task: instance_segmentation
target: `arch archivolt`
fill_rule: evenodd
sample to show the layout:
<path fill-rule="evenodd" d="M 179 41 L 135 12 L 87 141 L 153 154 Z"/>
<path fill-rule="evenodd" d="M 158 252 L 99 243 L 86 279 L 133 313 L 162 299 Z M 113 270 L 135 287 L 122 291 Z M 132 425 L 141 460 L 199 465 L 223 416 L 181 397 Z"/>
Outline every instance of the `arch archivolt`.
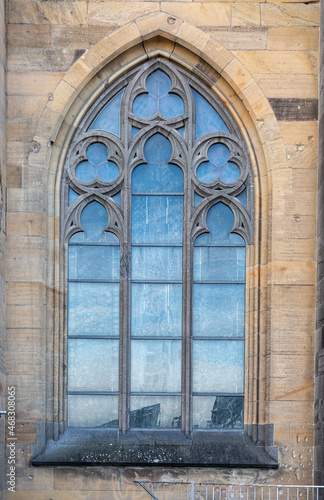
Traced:
<path fill-rule="evenodd" d="M 209 35 L 183 21 L 163 12 L 156 12 L 137 19 L 106 37 L 85 53 L 64 76 L 54 92 L 52 100 L 48 102 L 39 120 L 34 140 L 40 144 L 40 152 L 29 154 L 29 163 L 46 165 L 48 170 L 47 189 L 47 237 L 54 243 L 48 248 L 47 262 L 54 262 L 54 272 L 47 274 L 48 301 L 53 304 L 47 315 L 47 352 L 58 353 L 58 362 L 54 363 L 54 386 L 50 380 L 48 385 L 49 403 L 47 409 L 47 419 L 54 422 L 53 438 L 57 438 L 64 425 L 64 390 L 65 376 L 63 368 L 65 356 L 64 335 L 65 282 L 64 262 L 66 249 L 59 239 L 60 231 L 61 183 L 64 163 L 73 137 L 89 109 L 103 93 L 109 94 L 111 84 L 134 67 L 157 56 L 173 62 L 191 72 L 192 76 L 202 81 L 221 102 L 234 120 L 245 142 L 253 171 L 255 195 L 254 219 L 254 245 L 247 247 L 247 269 L 248 273 L 246 322 L 248 335 L 246 354 L 246 424 L 264 423 L 268 420 L 264 405 L 258 406 L 258 401 L 265 402 L 267 398 L 265 382 L 257 382 L 266 379 L 266 368 L 259 360 L 265 352 L 266 322 L 263 316 L 266 310 L 266 293 L 262 299 L 260 291 L 267 287 L 266 273 L 259 271 L 267 265 L 268 252 L 261 252 L 261 246 L 267 249 L 268 218 L 268 194 L 272 190 L 267 172 L 286 165 L 284 145 L 278 124 L 268 101 L 251 75 L 236 57 Z M 238 228 L 242 221 L 236 221 Z"/>

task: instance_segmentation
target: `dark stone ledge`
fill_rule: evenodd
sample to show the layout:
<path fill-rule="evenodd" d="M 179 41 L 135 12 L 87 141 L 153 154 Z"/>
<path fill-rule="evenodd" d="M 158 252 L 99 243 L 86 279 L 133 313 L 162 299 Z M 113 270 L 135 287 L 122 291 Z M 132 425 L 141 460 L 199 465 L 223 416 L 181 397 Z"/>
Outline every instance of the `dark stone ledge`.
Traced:
<path fill-rule="evenodd" d="M 307 98 L 303 99 L 295 98 L 269 98 L 269 101 L 278 120 L 283 121 L 316 121 L 318 118 L 318 99 L 311 99 Z"/>
<path fill-rule="evenodd" d="M 195 431 L 187 438 L 180 430 L 160 431 L 143 431 L 130 430 L 124 437 L 116 431 L 101 429 L 69 429 L 56 441 L 49 441 L 44 451 L 32 459 L 32 464 L 36 466 L 71 465 L 141 466 L 198 467 L 278 468 L 277 453 L 277 447 L 265 447 L 264 443 L 252 441 L 244 431 Z"/>

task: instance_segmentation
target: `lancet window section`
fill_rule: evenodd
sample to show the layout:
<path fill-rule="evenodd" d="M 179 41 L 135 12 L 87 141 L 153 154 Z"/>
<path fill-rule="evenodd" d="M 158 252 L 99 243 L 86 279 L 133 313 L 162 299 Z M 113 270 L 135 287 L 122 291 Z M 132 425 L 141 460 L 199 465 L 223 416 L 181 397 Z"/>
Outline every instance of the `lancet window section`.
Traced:
<path fill-rule="evenodd" d="M 253 185 L 247 151 L 232 118 L 201 82 L 170 63 L 157 59 L 140 67 L 106 90 L 84 118 L 68 153 L 63 184 L 63 236 L 68 248 L 68 424 L 73 427 L 118 427 L 123 432 L 136 428 L 182 429 L 187 435 L 194 429 L 243 428 L 245 277 L 245 247 L 252 242 Z"/>

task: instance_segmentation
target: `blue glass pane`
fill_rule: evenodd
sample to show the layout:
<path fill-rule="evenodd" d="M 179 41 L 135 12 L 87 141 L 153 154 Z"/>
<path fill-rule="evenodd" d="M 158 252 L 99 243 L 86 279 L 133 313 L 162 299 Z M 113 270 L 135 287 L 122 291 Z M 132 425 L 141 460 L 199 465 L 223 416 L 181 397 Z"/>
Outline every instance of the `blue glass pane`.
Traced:
<path fill-rule="evenodd" d="M 68 344 L 68 358 L 69 362 L 68 369 L 68 391 L 95 391 L 118 392 L 119 368 L 119 340 L 97 339 L 69 339 Z"/>
<path fill-rule="evenodd" d="M 170 159 L 172 152 L 172 147 L 170 141 L 161 134 L 155 134 L 146 141 L 144 148 L 144 154 L 147 162 L 156 163 L 167 163 Z"/>
<path fill-rule="evenodd" d="M 181 392 L 181 340 L 133 340 L 131 342 L 131 392 Z"/>
<path fill-rule="evenodd" d="M 182 196 L 132 196 L 132 239 L 133 243 L 170 243 L 174 244 L 182 242 L 183 210 L 183 201 Z"/>
<path fill-rule="evenodd" d="M 205 392 L 238 393 L 243 393 L 244 371 L 244 341 L 193 340 L 193 392 Z"/>
<path fill-rule="evenodd" d="M 120 137 L 120 113 L 121 101 L 123 94 L 124 90 L 123 90 L 113 98 L 101 112 L 94 121 L 91 126 L 89 130 L 102 130 L 110 132 Z"/>
<path fill-rule="evenodd" d="M 230 154 L 228 149 L 224 144 L 218 143 L 211 146 L 208 151 L 208 157 L 211 163 L 212 163 L 217 166 L 220 166 L 227 162 L 229 158 Z"/>
<path fill-rule="evenodd" d="M 245 207 L 247 204 L 247 192 L 245 188 L 244 191 L 243 191 L 236 197 Z"/>
<path fill-rule="evenodd" d="M 132 279 L 137 280 L 182 280 L 182 247 L 132 247 Z"/>
<path fill-rule="evenodd" d="M 109 155 L 108 149 L 107 148 L 104 144 L 100 143 L 93 143 L 88 147 L 86 152 L 88 160 L 94 164 L 97 165 L 107 160 Z"/>
<path fill-rule="evenodd" d="M 200 164 L 197 169 L 197 176 L 199 180 L 205 183 L 210 183 L 215 182 L 219 175 L 219 168 L 209 162 L 205 162 L 201 164 Z"/>
<path fill-rule="evenodd" d="M 84 241 L 95 242 L 100 242 L 104 241 L 104 231 L 107 226 L 108 222 L 108 215 L 106 210 L 99 202 L 93 201 L 86 206 L 83 210 L 81 214 L 81 224 L 84 231 Z"/>
<path fill-rule="evenodd" d="M 175 130 L 183 137 L 185 137 L 185 127 L 181 127 L 181 128 Z"/>
<path fill-rule="evenodd" d="M 245 281 L 245 247 L 196 247 L 194 251 L 194 280 L 199 281 L 207 280 L 212 281 Z"/>
<path fill-rule="evenodd" d="M 181 396 L 130 396 L 130 428 L 154 428 L 181 428 Z"/>
<path fill-rule="evenodd" d="M 132 192 L 135 193 L 172 193 L 170 192 L 179 193 L 183 192 L 183 172 L 178 166 L 164 163 L 149 163 L 147 164 L 139 165 L 134 170 L 132 174 Z"/>
<path fill-rule="evenodd" d="M 148 118 L 152 116 L 157 112 L 158 108 L 158 100 L 154 97 L 147 94 L 141 94 L 134 99 L 132 113 L 143 118 Z"/>
<path fill-rule="evenodd" d="M 194 205 L 197 206 L 204 198 L 199 195 L 196 192 L 194 195 Z"/>
<path fill-rule="evenodd" d="M 119 246 L 73 246 L 69 245 L 69 279 L 113 279 L 118 280 L 120 271 L 120 255 Z"/>
<path fill-rule="evenodd" d="M 245 284 L 194 284 L 193 309 L 193 335 L 201 337 L 244 337 L 245 296 Z"/>
<path fill-rule="evenodd" d="M 69 205 L 71 205 L 73 201 L 77 199 L 79 195 L 70 187 L 69 188 Z"/>
<path fill-rule="evenodd" d="M 235 164 L 231 162 L 228 162 L 227 164 L 219 168 L 219 177 L 221 181 L 228 184 L 233 183 L 237 181 L 240 175 L 240 171 L 239 167 Z"/>
<path fill-rule="evenodd" d="M 97 169 L 95 165 L 88 161 L 84 161 L 79 164 L 76 168 L 76 175 L 82 183 L 83 182 L 89 182 L 93 180 L 96 176 L 97 172 Z"/>
<path fill-rule="evenodd" d="M 218 203 L 210 209 L 207 215 L 207 226 L 210 233 L 205 233 L 196 238 L 195 246 L 206 244 L 244 244 L 244 239 L 238 235 L 230 233 L 234 225 L 234 215 L 231 209 L 222 203 Z"/>
<path fill-rule="evenodd" d="M 147 78 L 146 83 L 146 87 L 149 93 L 156 97 L 161 97 L 167 94 L 171 87 L 171 81 L 169 77 L 164 73 L 160 70 L 156 70 Z"/>
<path fill-rule="evenodd" d="M 174 284 L 144 284 L 132 283 L 132 315 L 131 336 L 181 336 L 182 328 L 182 286 Z"/>
<path fill-rule="evenodd" d="M 75 283 L 69 283 L 68 306 L 68 327 L 69 335 L 119 335 L 119 283 Z"/>
<path fill-rule="evenodd" d="M 131 134 L 133 138 L 140 130 L 140 129 L 133 126 L 131 130 L 132 132 Z"/>
<path fill-rule="evenodd" d="M 161 98 L 159 102 L 159 109 L 161 114 L 167 118 L 172 118 L 180 115 L 184 113 L 184 107 L 182 99 L 178 96 L 174 94 L 170 94 L 166 96 Z"/>
<path fill-rule="evenodd" d="M 194 97 L 196 109 L 196 139 L 205 134 L 212 132 L 228 132 L 228 129 L 222 119 L 218 114 L 206 100 L 199 93 L 192 89 Z"/>
<path fill-rule="evenodd" d="M 239 396 L 193 396 L 193 429 L 243 429 L 243 420 L 244 398 Z"/>
<path fill-rule="evenodd" d="M 104 162 L 98 166 L 97 173 L 98 178 L 104 182 L 111 182 L 118 178 L 119 172 L 119 170 L 117 166 L 114 162 L 108 161 Z"/>
<path fill-rule="evenodd" d="M 118 396 L 114 395 L 110 396 L 86 395 L 68 395 L 68 427 L 105 427 L 114 428 L 118 427 Z"/>
<path fill-rule="evenodd" d="M 121 201 L 121 194 L 119 191 L 116 195 L 112 196 L 112 198 L 116 203 L 120 205 Z"/>

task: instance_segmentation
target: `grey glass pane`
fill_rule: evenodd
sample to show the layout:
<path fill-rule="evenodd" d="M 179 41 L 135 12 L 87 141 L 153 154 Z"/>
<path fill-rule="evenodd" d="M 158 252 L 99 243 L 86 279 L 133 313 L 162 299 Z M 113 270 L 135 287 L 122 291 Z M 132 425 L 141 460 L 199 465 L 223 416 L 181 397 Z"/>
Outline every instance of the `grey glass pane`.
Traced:
<path fill-rule="evenodd" d="M 132 239 L 133 243 L 173 244 L 182 243 L 183 211 L 183 200 L 182 196 L 140 196 L 132 195 Z"/>
<path fill-rule="evenodd" d="M 240 175 L 240 171 L 239 167 L 235 164 L 231 162 L 228 162 L 227 164 L 221 167 L 220 168 L 219 173 L 219 177 L 221 181 L 228 184 L 233 183 L 237 181 Z"/>
<path fill-rule="evenodd" d="M 199 281 L 245 281 L 245 264 L 246 260 L 245 255 L 245 247 L 195 247 L 194 252 L 194 280 Z"/>
<path fill-rule="evenodd" d="M 207 215 L 207 220 L 206 220 L 209 233 L 205 233 L 196 238 L 195 243 L 195 247 L 204 244 L 215 244 L 219 243 L 234 244 L 244 244 L 244 239 L 240 236 L 230 232 L 234 226 L 234 215 L 231 209 L 223 203 L 218 203 L 210 209 Z"/>
<path fill-rule="evenodd" d="M 152 116 L 157 112 L 158 108 L 158 100 L 154 97 L 147 94 L 142 94 L 135 98 L 133 105 L 132 113 L 143 118 L 148 118 Z"/>
<path fill-rule="evenodd" d="M 160 163 L 147 163 L 149 164 L 138 165 L 134 170 L 132 174 L 132 192 L 147 193 L 164 193 L 162 192 L 170 193 L 172 192 L 179 193 L 183 192 L 183 172 L 178 166 L 170 164 Z"/>
<path fill-rule="evenodd" d="M 193 335 L 205 337 L 244 337 L 245 296 L 245 285 L 211 284 L 194 284 L 193 305 Z"/>
<path fill-rule="evenodd" d="M 245 207 L 247 204 L 247 192 L 245 188 L 244 191 L 243 191 L 236 197 Z"/>
<path fill-rule="evenodd" d="M 155 134 L 146 141 L 144 148 L 144 152 L 145 158 L 147 162 L 156 163 L 167 163 L 170 159 L 172 152 L 172 147 L 170 141 L 161 134 Z"/>
<path fill-rule="evenodd" d="M 182 280 L 182 247 L 132 247 L 132 280 Z"/>
<path fill-rule="evenodd" d="M 181 396 L 130 396 L 130 427 L 134 429 L 155 429 L 159 428 L 168 429 L 181 429 Z"/>
<path fill-rule="evenodd" d="M 96 167 L 92 162 L 88 161 L 82 161 L 76 168 L 76 175 L 81 182 L 89 182 L 93 180 L 96 176 L 97 171 Z"/>
<path fill-rule="evenodd" d="M 239 393 L 243 393 L 244 371 L 244 341 L 193 340 L 193 392 L 206 392 Z"/>
<path fill-rule="evenodd" d="M 68 391 L 95 391 L 118 392 L 119 370 L 119 340 L 97 339 L 68 339 Z"/>
<path fill-rule="evenodd" d="M 98 165 L 104 162 L 108 159 L 109 153 L 107 148 L 104 144 L 100 143 L 97 142 L 92 144 L 88 147 L 86 152 L 88 160 L 94 164 L 94 165 Z"/>
<path fill-rule="evenodd" d="M 118 396 L 75 395 L 68 395 L 68 427 L 105 427 L 114 428 L 118 427 Z"/>
<path fill-rule="evenodd" d="M 165 73 L 160 70 L 156 70 L 147 78 L 146 83 L 146 87 L 150 94 L 156 97 L 161 97 L 167 94 L 171 87 L 171 81 L 169 77 Z"/>
<path fill-rule="evenodd" d="M 120 113 L 121 101 L 123 94 L 124 90 L 123 90 L 113 98 L 101 112 L 94 121 L 91 126 L 89 130 L 104 130 L 112 133 L 120 137 Z"/>
<path fill-rule="evenodd" d="M 131 336 L 181 336 L 182 328 L 182 285 L 168 284 L 136 284 L 132 283 L 132 298 L 131 302 L 132 306 Z"/>
<path fill-rule="evenodd" d="M 68 327 L 69 335 L 119 335 L 119 283 L 69 283 L 68 306 Z"/>
<path fill-rule="evenodd" d="M 130 428 L 181 428 L 181 397 L 177 396 L 130 396 Z"/>
<path fill-rule="evenodd" d="M 77 199 L 79 195 L 70 187 L 69 188 L 69 205 L 71 205 L 73 201 Z"/>
<path fill-rule="evenodd" d="M 208 150 L 208 157 L 211 163 L 212 163 L 216 166 L 220 166 L 227 162 L 229 158 L 230 154 L 229 150 L 224 144 L 219 143 L 212 145 Z"/>
<path fill-rule="evenodd" d="M 131 342 L 131 392 L 179 392 L 181 389 L 181 340 L 138 340 L 133 339 Z"/>
<path fill-rule="evenodd" d="M 243 428 L 243 420 L 244 398 L 239 396 L 193 396 L 193 429 L 215 429 L 219 428 L 228 429 L 239 429 Z"/>
<path fill-rule="evenodd" d="M 184 113 L 184 107 L 182 99 L 178 96 L 174 94 L 171 93 L 159 99 L 159 109 L 161 114 L 167 118 L 172 118 L 180 115 Z"/>
<path fill-rule="evenodd" d="M 69 279 L 119 279 L 120 271 L 120 251 L 119 246 L 73 246 L 69 245 Z"/>
<path fill-rule="evenodd" d="M 192 89 L 194 97 L 196 109 L 196 139 L 205 134 L 212 132 L 229 132 L 224 122 L 218 114 L 206 100 L 199 93 Z"/>

